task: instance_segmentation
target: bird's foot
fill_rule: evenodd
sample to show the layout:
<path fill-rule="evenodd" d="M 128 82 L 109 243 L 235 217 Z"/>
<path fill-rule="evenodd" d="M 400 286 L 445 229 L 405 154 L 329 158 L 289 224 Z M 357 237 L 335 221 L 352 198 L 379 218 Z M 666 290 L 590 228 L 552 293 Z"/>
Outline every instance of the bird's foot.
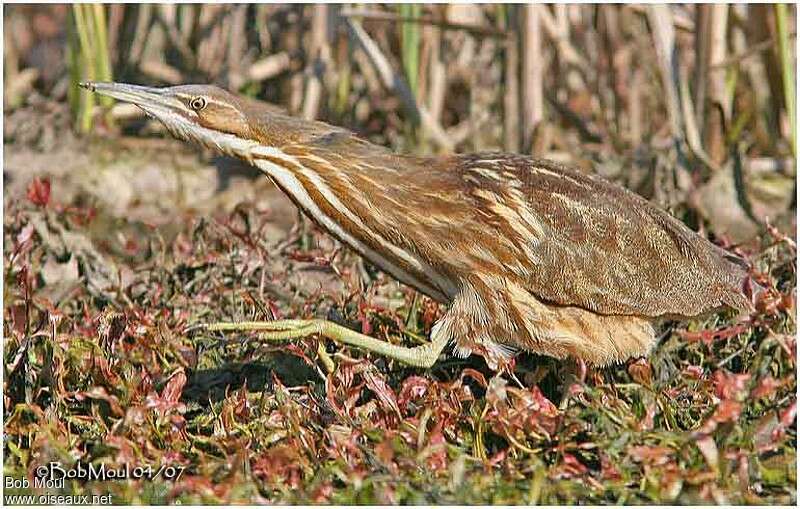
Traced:
<path fill-rule="evenodd" d="M 249 331 L 258 332 L 260 339 L 271 341 L 298 339 L 316 334 L 341 343 L 353 346 L 394 359 L 409 365 L 419 367 L 431 367 L 435 362 L 449 340 L 444 336 L 434 338 L 430 343 L 416 347 L 404 347 L 391 344 L 351 330 L 331 321 L 316 319 L 308 320 L 287 320 L 248 322 L 220 322 L 203 325 L 204 330 L 218 332 Z"/>
<path fill-rule="evenodd" d="M 262 340 L 273 341 L 300 339 L 319 332 L 319 320 L 277 320 L 275 321 L 235 322 L 219 322 L 199 325 L 199 327 L 212 332 L 244 332 L 251 331 L 260 332 L 259 336 Z M 320 341 L 317 350 L 320 361 L 329 374 L 335 370 L 335 364 L 325 349 L 325 345 Z"/>

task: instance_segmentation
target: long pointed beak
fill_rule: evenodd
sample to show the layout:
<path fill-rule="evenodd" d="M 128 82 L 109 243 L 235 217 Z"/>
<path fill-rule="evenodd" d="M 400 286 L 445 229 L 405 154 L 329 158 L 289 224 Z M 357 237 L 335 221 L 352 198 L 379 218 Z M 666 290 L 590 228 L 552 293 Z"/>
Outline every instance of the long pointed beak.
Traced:
<path fill-rule="evenodd" d="M 181 103 L 169 93 L 169 88 L 159 88 L 111 82 L 89 82 L 79 82 L 79 86 L 93 92 L 113 98 L 117 100 L 134 104 L 148 111 L 164 109 L 174 110 L 177 109 L 183 109 Z"/>

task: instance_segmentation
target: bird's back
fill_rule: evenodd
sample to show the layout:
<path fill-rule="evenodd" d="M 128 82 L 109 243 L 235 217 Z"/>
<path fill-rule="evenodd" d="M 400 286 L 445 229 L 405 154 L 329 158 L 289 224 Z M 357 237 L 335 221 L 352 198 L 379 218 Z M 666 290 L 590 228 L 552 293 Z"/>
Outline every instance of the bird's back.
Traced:
<path fill-rule="evenodd" d="M 746 273 L 746 263 L 706 240 L 665 211 L 636 194 L 603 179 L 551 161 L 516 155 L 490 153 L 449 156 L 441 171 L 433 162 L 417 172 L 425 173 L 444 198 L 440 205 L 429 205 L 416 219 L 430 230 L 425 237 L 440 245 L 415 245 L 420 252 L 437 258 L 431 262 L 454 277 L 480 271 L 511 277 L 539 299 L 556 305 L 575 306 L 601 314 L 651 317 L 670 316 L 696 316 L 726 306 L 745 310 L 752 306 L 741 290 Z"/>

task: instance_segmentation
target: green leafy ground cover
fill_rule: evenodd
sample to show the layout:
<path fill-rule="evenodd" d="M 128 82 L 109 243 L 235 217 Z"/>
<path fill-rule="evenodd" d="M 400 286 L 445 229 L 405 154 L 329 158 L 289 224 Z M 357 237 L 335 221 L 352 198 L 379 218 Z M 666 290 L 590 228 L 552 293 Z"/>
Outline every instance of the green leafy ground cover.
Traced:
<path fill-rule="evenodd" d="M 479 503 L 542 504 L 669 503 L 794 504 L 796 500 L 796 434 L 795 243 L 776 230 L 764 232 L 758 246 L 741 251 L 753 265 L 754 279 L 764 287 L 753 316 L 716 315 L 693 323 L 669 323 L 652 357 L 589 372 L 583 382 L 562 393 L 558 361 L 526 354 L 518 355 L 513 373 L 493 374 L 479 358 L 442 360 L 430 371 L 417 370 L 313 338 L 286 345 L 264 344 L 251 335 L 210 336 L 190 326 L 204 321 L 326 316 L 373 335 L 412 345 L 424 338 L 443 309 L 379 275 L 365 288 L 355 256 L 334 246 L 315 230 L 295 232 L 276 246 L 263 243 L 261 236 L 270 219 L 245 203 L 230 215 L 176 217 L 178 232 L 167 234 L 146 224 L 115 224 L 121 233 L 133 228 L 144 233 L 111 245 L 93 232 L 97 211 L 80 203 L 54 203 L 47 181 L 37 180 L 28 187 L 28 196 L 7 196 L 4 206 L 4 349 L 5 475 L 32 480 L 40 466 L 55 462 L 67 468 L 78 462 L 109 468 L 150 469 L 155 478 L 96 481 L 69 480 L 61 490 L 5 489 L 10 493 L 111 494 L 115 503 Z M 305 294 L 288 282 L 293 271 L 296 278 L 321 273 L 334 282 Z"/>

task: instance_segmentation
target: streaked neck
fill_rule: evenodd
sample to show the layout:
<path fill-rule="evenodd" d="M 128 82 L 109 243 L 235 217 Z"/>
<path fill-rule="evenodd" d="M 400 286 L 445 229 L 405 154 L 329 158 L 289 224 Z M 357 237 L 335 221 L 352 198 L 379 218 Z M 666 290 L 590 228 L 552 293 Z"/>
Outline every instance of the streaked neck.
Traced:
<path fill-rule="evenodd" d="M 372 200 L 380 200 L 381 196 L 371 196 L 365 188 L 374 185 L 378 190 L 382 172 L 396 173 L 403 169 L 374 160 L 394 157 L 385 149 L 356 140 L 345 140 L 354 143 L 355 150 L 341 151 L 340 140 L 323 140 L 317 145 L 291 145 L 281 148 L 258 145 L 252 148 L 247 159 L 264 172 L 290 197 L 295 204 L 324 229 L 399 280 L 442 302 L 446 302 L 455 292 L 450 282 L 414 253 L 390 240 L 379 218 L 368 212 L 377 208 L 371 205 Z M 398 166 L 404 164 L 401 159 L 397 159 Z"/>

